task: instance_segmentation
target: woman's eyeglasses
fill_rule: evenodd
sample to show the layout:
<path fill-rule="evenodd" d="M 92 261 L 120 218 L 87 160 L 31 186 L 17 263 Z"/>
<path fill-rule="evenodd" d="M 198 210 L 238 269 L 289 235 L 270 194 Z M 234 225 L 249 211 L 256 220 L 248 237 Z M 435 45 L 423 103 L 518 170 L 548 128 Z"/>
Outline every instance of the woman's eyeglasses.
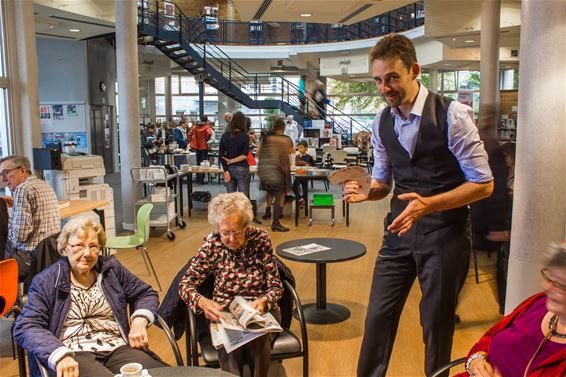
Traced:
<path fill-rule="evenodd" d="M 566 293 L 566 285 L 559 283 L 549 277 L 545 269 L 541 269 L 541 275 L 544 281 L 549 283 L 552 287 L 556 288 L 564 293 Z"/>
<path fill-rule="evenodd" d="M 100 250 L 100 246 L 98 245 L 83 245 L 77 244 L 75 245 L 67 244 L 72 248 L 73 252 L 79 253 L 77 252 L 83 252 L 88 249 L 89 252 L 93 254 L 98 252 Z"/>
<path fill-rule="evenodd" d="M 219 231 L 220 235 L 225 238 L 236 237 L 240 237 L 244 235 L 245 234 L 245 230 L 241 231 Z"/>

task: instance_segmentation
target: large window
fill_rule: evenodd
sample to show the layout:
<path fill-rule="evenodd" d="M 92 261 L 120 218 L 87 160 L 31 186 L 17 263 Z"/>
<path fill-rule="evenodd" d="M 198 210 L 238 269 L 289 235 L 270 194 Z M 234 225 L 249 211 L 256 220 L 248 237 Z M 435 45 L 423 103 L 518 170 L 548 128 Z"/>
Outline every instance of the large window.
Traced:
<path fill-rule="evenodd" d="M 0 156 L 3 157 L 11 154 L 11 148 L 9 126 L 9 114 L 8 110 L 9 88 L 9 78 L 6 74 L 6 68 L 5 61 L 6 56 L 5 45 L 6 47 L 4 29 L 5 31 L 4 16 L 4 1 L 0 0 L 0 149 Z"/>

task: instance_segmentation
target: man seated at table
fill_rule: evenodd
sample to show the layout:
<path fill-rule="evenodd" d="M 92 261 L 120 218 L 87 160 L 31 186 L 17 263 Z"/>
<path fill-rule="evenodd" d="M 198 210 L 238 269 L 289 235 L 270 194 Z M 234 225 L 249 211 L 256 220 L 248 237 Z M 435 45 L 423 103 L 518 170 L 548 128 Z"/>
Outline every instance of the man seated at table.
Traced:
<path fill-rule="evenodd" d="M 295 157 L 295 167 L 312 166 L 316 166 L 314 158 L 308 154 L 308 145 L 305 140 L 301 140 L 297 145 L 298 153 Z M 295 179 L 293 183 L 293 191 L 296 198 L 300 198 L 300 204 L 302 208 L 305 204 L 305 199 L 301 197 L 306 190 L 306 186 L 309 182 L 305 180 L 300 181 Z M 301 190 L 299 189 L 299 185 L 301 186 Z"/>
<path fill-rule="evenodd" d="M 32 253 L 39 242 L 48 237 L 60 231 L 60 218 L 57 198 L 51 186 L 44 181 L 31 174 L 30 161 L 22 155 L 11 155 L 0 160 L 0 174 L 2 180 L 14 195 L 13 198 L 6 198 L 8 204 L 14 208 L 8 224 L 8 237 L 5 254 L 6 258 L 15 258 L 18 264 L 18 281 L 23 281 L 28 274 Z"/>

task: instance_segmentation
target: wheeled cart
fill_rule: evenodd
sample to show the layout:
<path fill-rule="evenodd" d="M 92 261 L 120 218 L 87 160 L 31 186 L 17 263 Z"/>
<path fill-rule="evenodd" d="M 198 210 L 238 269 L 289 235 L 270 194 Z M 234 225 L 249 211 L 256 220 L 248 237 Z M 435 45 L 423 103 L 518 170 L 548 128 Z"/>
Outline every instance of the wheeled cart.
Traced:
<path fill-rule="evenodd" d="M 171 229 L 171 223 L 174 219 L 177 226 L 182 229 L 186 228 L 186 224 L 180 215 L 180 206 L 178 194 L 179 184 L 178 169 L 174 166 L 167 167 L 161 166 L 148 166 L 150 167 L 132 168 L 130 171 L 133 182 L 142 186 L 144 194 L 144 198 L 136 201 L 135 209 L 136 213 L 138 208 L 144 204 L 151 203 L 154 205 L 150 219 L 150 227 L 166 227 L 167 231 L 167 238 L 172 241 L 175 239 L 175 235 Z"/>

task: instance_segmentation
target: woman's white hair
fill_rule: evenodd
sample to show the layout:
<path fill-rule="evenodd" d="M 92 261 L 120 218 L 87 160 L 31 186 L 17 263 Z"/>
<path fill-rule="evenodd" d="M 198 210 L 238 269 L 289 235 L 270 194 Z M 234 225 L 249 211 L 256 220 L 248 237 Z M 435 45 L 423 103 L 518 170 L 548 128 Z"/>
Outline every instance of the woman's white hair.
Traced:
<path fill-rule="evenodd" d="M 106 236 L 103 227 L 99 222 L 87 217 L 79 217 L 71 220 L 64 226 L 57 240 L 57 248 L 60 255 L 65 255 L 65 250 L 68 244 L 69 239 L 71 236 L 88 234 L 90 231 L 94 231 L 97 235 L 100 249 L 104 249 L 106 245 Z"/>
<path fill-rule="evenodd" d="M 208 207 L 208 220 L 210 224 L 218 228 L 223 221 L 230 215 L 235 214 L 239 215 L 243 222 L 244 227 L 250 225 L 253 219 L 253 213 L 252 206 L 248 198 L 242 193 L 236 192 L 234 193 L 219 194 L 213 198 Z"/>
<path fill-rule="evenodd" d="M 541 260 L 543 268 L 561 268 L 566 269 L 566 243 L 552 243 L 547 250 L 543 255 Z"/>

